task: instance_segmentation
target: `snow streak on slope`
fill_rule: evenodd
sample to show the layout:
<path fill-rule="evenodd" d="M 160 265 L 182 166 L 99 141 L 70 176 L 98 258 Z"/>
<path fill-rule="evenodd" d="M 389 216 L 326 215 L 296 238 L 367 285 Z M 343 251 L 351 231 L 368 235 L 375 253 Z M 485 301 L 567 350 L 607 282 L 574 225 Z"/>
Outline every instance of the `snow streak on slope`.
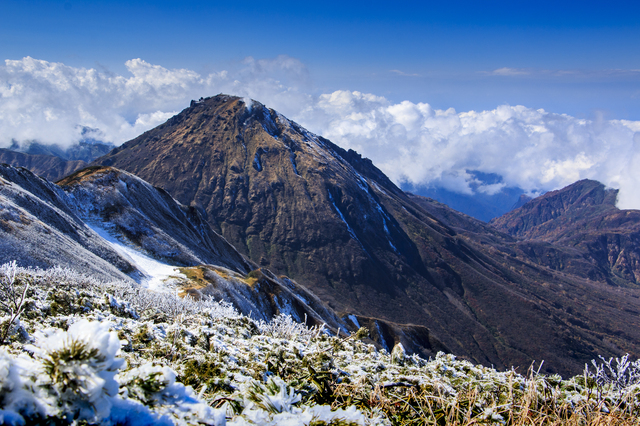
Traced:
<path fill-rule="evenodd" d="M 115 250 L 133 263 L 140 273 L 139 275 L 133 277 L 136 281 L 154 291 L 168 292 L 172 291 L 170 284 L 176 278 L 182 278 L 187 279 L 185 275 L 180 273 L 178 268 L 161 262 L 141 253 L 130 246 L 125 245 L 112 235 L 103 227 L 95 223 L 87 224 L 87 226 L 108 242 Z"/>

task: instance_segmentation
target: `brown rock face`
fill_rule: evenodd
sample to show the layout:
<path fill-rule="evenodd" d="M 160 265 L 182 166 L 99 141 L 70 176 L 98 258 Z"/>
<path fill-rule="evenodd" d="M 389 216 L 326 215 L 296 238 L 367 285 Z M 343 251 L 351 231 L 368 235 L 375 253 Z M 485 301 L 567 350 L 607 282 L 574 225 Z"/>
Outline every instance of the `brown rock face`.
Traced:
<path fill-rule="evenodd" d="M 640 210 L 620 210 L 615 205 L 618 190 L 607 189 L 599 182 L 588 180 L 581 180 L 561 190 L 550 192 L 527 203 L 517 209 L 490 222 L 494 228 L 524 240 L 521 246 L 542 247 L 552 245 L 566 250 L 571 249 L 582 257 L 580 267 L 576 268 L 575 260 L 559 259 L 544 250 L 538 250 L 541 262 L 547 262 L 552 268 L 578 274 L 589 269 L 588 278 L 607 281 L 609 284 L 625 286 L 640 284 Z"/>
<path fill-rule="evenodd" d="M 259 104 L 249 110 L 239 98 L 217 97 L 195 105 L 163 125 L 124 145 L 98 162 L 132 172 L 155 185 L 162 187 L 182 202 L 197 206 L 206 212 L 209 223 L 239 250 L 258 263 L 303 282 L 313 282 L 316 293 L 337 307 L 371 309 L 373 304 L 379 305 L 377 309 L 397 310 L 379 299 L 398 296 L 396 287 L 406 285 L 406 276 L 390 272 L 396 265 L 403 266 L 414 279 L 423 279 L 415 269 L 423 269 L 416 246 L 379 203 L 374 191 L 348 160 L 365 162 L 354 153 L 348 153 L 328 141 L 311 134 L 285 118 Z M 386 179 L 380 184 L 390 186 L 392 191 L 399 191 Z M 406 252 L 405 256 L 398 254 L 397 249 Z"/>
<path fill-rule="evenodd" d="M 640 320 L 623 309 L 640 310 L 638 299 L 610 291 L 610 287 L 578 277 L 567 277 L 520 256 L 508 245 L 515 240 L 486 226 L 462 234 L 452 224 L 466 221 L 449 212 L 450 225 L 438 219 L 439 212 L 431 212 L 388 180 L 370 161 L 314 135 L 258 102 L 248 106 L 241 98 L 221 95 L 195 103 L 162 125 L 117 148 L 94 163 L 124 169 L 165 190 L 182 203 L 194 206 L 206 214 L 206 220 L 241 252 L 259 264 L 302 283 L 341 313 L 427 327 L 421 332 L 406 335 L 425 336 L 443 348 L 486 364 L 528 367 L 531 361 L 545 359 L 547 369 L 563 372 L 579 372 L 585 362 L 600 354 L 640 353 Z M 493 248 L 484 245 L 503 240 Z"/>

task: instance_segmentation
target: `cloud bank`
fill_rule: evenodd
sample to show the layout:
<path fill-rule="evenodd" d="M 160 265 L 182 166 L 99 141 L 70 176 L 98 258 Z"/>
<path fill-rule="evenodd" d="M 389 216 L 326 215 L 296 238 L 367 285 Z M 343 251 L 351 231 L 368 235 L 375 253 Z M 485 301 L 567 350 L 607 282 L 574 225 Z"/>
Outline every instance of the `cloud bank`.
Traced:
<path fill-rule="evenodd" d="M 91 128 L 90 137 L 120 144 L 159 124 L 189 104 L 189 100 L 222 92 L 255 99 L 279 111 L 314 132 L 323 135 L 341 146 L 354 149 L 368 157 L 395 182 L 438 186 L 464 193 L 471 193 L 476 171 L 501 175 L 503 183 L 480 186 L 477 190 L 493 194 L 505 186 L 517 186 L 533 194 L 559 188 L 584 178 L 596 179 L 609 186 L 621 189 L 617 205 L 622 208 L 640 208 L 640 122 L 623 120 L 585 119 L 519 106 L 502 105 L 492 110 L 460 112 L 434 109 L 427 103 L 391 102 L 384 97 L 352 91 L 344 91 L 315 95 L 306 67 L 299 61 L 286 55 L 271 59 L 247 58 L 234 69 L 202 75 L 188 69 L 168 69 L 137 59 L 126 61 L 127 76 L 33 59 L 7 60 L 0 70 L 0 147 L 6 147 L 14 140 L 24 143 L 33 140 L 66 146 L 81 140 L 83 129 Z"/>

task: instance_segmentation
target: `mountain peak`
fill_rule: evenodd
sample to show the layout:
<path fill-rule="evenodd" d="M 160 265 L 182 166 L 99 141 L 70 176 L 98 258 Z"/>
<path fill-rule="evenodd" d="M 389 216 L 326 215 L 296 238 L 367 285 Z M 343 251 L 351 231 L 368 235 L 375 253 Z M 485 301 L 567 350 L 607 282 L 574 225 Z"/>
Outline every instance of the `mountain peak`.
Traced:
<path fill-rule="evenodd" d="M 518 237 L 529 238 L 538 237 L 549 229 L 565 229 L 563 224 L 583 221 L 594 216 L 618 210 L 615 206 L 618 190 L 606 188 L 602 183 L 593 180 L 583 179 L 559 190 L 549 192 L 525 203 L 520 207 L 500 217 L 494 219 L 490 222 L 492 226 L 502 231 Z"/>
<path fill-rule="evenodd" d="M 521 260 L 508 255 L 511 249 L 498 254 L 473 241 L 474 236 L 458 234 L 453 224 L 467 221 L 439 221 L 436 208 L 431 212 L 398 188 L 367 159 L 309 131 L 261 103 L 225 94 L 201 99 L 165 123 L 128 142 L 96 161 L 94 165 L 113 166 L 127 171 L 164 190 L 183 204 L 200 212 L 205 221 L 241 253 L 260 266 L 303 284 L 342 316 L 377 318 L 395 323 L 425 326 L 423 342 L 438 342 L 437 346 L 483 363 L 504 366 L 530 364 L 533 359 L 545 359 L 559 371 L 581 365 L 597 355 L 582 347 L 575 360 L 567 361 L 559 353 L 572 350 L 573 341 L 561 333 L 548 312 L 558 310 L 548 300 L 560 306 L 570 305 L 582 313 L 589 308 L 554 290 L 568 283 L 565 278 L 533 265 L 523 273 Z M 591 324 L 594 331 L 608 314 L 596 313 Z M 593 341 L 590 330 L 576 331 L 584 341 Z M 550 284 L 548 289 L 538 286 L 540 279 Z M 477 232 L 486 232 L 477 223 Z M 487 240 L 501 237 L 489 234 Z"/>

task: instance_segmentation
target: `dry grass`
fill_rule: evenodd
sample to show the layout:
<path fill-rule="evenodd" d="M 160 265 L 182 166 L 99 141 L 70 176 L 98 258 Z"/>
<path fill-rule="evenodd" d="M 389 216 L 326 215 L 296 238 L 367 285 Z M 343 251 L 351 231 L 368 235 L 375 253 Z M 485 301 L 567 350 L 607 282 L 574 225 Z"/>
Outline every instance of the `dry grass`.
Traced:
<path fill-rule="evenodd" d="M 445 397 L 414 389 L 392 392 L 385 392 L 381 389 L 377 389 L 372 394 L 373 407 L 377 407 L 387 414 L 388 418 L 396 425 L 458 425 L 503 424 L 516 426 L 559 425 L 592 426 L 609 425 L 636 425 L 640 424 L 635 415 L 615 407 L 608 413 L 603 412 L 601 408 L 588 404 L 573 406 L 567 404 L 557 405 L 551 402 L 546 405 L 537 404 L 535 395 L 516 400 L 509 406 L 495 406 L 489 409 L 473 408 L 476 400 L 474 393 L 458 396 L 457 400 L 450 402 Z"/>
<path fill-rule="evenodd" d="M 361 410 L 383 412 L 393 425 L 406 426 L 428 425 L 441 426 L 445 425 L 460 426 L 483 425 L 540 426 L 597 426 L 618 425 L 623 426 L 640 425 L 640 404 L 640 389 L 634 388 L 627 389 L 619 398 L 603 397 L 607 390 L 597 388 L 596 384 L 591 384 L 585 400 L 575 403 L 560 395 L 560 387 L 553 388 L 553 378 L 531 371 L 524 382 L 515 380 L 515 372 L 503 388 L 498 388 L 487 399 L 487 390 L 472 384 L 464 390 L 458 389 L 454 395 L 436 386 L 425 386 L 401 381 L 384 385 L 370 383 L 366 380 L 343 384 L 324 384 L 332 389 L 332 409 L 357 405 Z M 562 385 L 566 386 L 567 381 L 562 381 Z"/>
<path fill-rule="evenodd" d="M 179 281 L 180 289 L 178 294 L 181 297 L 189 296 L 197 300 L 200 296 L 198 290 L 205 288 L 210 284 L 204 277 L 204 267 L 200 266 L 195 267 L 184 267 L 178 268 L 179 272 L 185 275 L 188 279 Z"/>
<path fill-rule="evenodd" d="M 61 186 L 77 185 L 91 179 L 96 174 L 100 173 L 101 175 L 113 169 L 111 167 L 103 166 L 89 166 L 70 175 L 60 180 L 56 183 Z"/>
<path fill-rule="evenodd" d="M 181 280 L 179 293 L 180 297 L 190 296 L 199 299 L 199 295 L 198 290 L 205 288 L 211 284 L 210 280 L 205 275 L 207 271 L 213 272 L 225 280 L 233 282 L 242 283 L 252 287 L 260 280 L 263 275 L 259 269 L 251 272 L 245 276 L 235 274 L 230 271 L 212 266 L 204 265 L 193 267 L 182 267 L 177 269 L 186 276 L 187 280 Z"/>

